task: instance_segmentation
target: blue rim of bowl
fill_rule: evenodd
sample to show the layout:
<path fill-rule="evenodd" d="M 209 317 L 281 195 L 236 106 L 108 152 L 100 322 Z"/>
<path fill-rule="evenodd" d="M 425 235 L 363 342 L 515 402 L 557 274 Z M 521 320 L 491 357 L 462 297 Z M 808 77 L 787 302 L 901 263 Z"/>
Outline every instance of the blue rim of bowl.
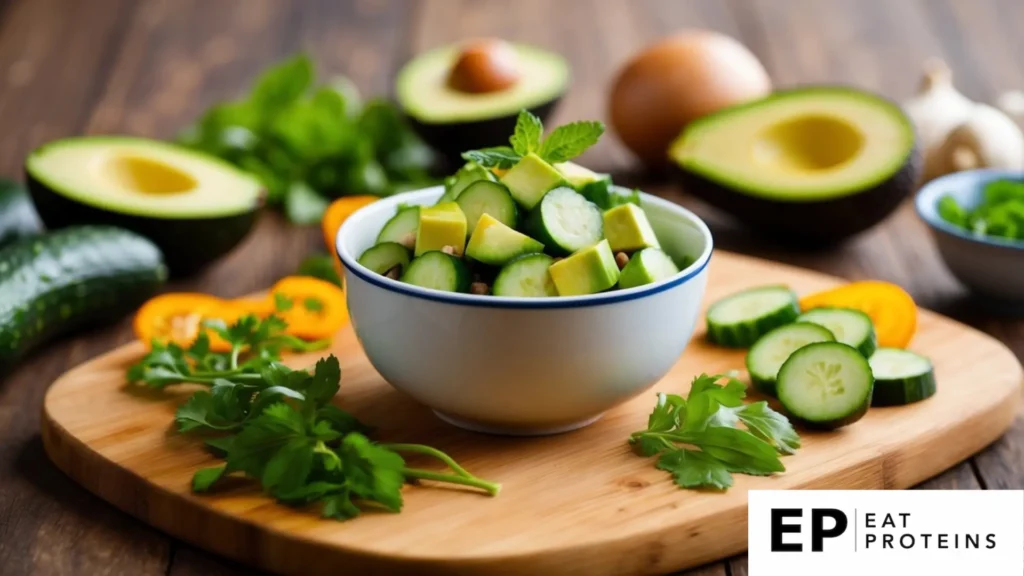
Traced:
<path fill-rule="evenodd" d="M 915 210 L 919 218 L 931 228 L 960 238 L 980 244 L 1004 248 L 1010 248 L 1024 250 L 1024 240 L 1010 240 L 984 235 L 976 235 L 946 221 L 939 215 L 935 207 L 942 196 L 941 191 L 935 192 L 931 189 L 939 189 L 944 181 L 960 179 L 970 179 L 976 185 L 982 185 L 996 179 L 1008 179 L 1021 180 L 1023 174 L 1007 170 L 991 169 L 977 169 L 967 171 L 951 173 L 935 179 L 925 184 L 917 193 L 914 200 Z M 935 216 L 931 217 L 925 214 L 923 207 L 927 196 L 933 209 Z"/>
<path fill-rule="evenodd" d="M 708 245 L 697 260 L 674 276 L 647 286 L 583 296 L 539 298 L 514 298 L 452 293 L 408 285 L 372 272 L 353 260 L 341 246 L 343 225 L 336 237 L 336 250 L 344 268 L 359 278 L 379 288 L 416 298 L 449 304 L 493 308 L 536 309 L 566 309 L 619 303 L 639 299 L 672 289 L 701 274 L 709 263 L 714 249 L 713 238 L 706 224 L 696 215 L 678 204 L 641 192 L 641 199 L 664 204 L 675 210 L 681 211 L 698 229 L 706 239 Z M 441 191 L 442 187 L 431 187 L 387 197 L 397 203 L 402 196 L 423 193 L 429 190 Z M 373 205 L 371 204 L 358 210 L 350 216 L 350 220 Z"/>

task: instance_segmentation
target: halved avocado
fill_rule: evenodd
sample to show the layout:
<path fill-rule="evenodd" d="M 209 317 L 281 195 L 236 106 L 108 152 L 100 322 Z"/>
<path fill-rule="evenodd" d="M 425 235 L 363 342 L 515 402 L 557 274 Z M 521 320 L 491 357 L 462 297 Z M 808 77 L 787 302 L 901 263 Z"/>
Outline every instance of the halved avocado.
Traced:
<path fill-rule="evenodd" d="M 411 124 L 424 141 L 441 153 L 454 166 L 461 165 L 460 154 L 464 151 L 505 144 L 513 131 L 519 110 L 527 109 L 544 121 L 567 89 L 570 79 L 569 65 L 561 56 L 535 47 L 489 39 L 458 45 L 450 45 L 431 50 L 413 58 L 399 72 L 396 81 L 396 97 Z M 461 83 L 453 81 L 453 72 L 472 57 L 488 50 L 503 52 L 489 60 L 483 57 L 471 61 L 471 70 L 486 70 L 486 66 L 497 67 L 506 76 L 491 84 L 482 84 L 479 90 L 470 91 Z"/>
<path fill-rule="evenodd" d="M 52 229 L 81 224 L 108 224 L 132 230 L 148 237 L 159 246 L 172 273 L 178 275 L 194 272 L 229 251 L 243 239 L 253 226 L 264 196 L 261 184 L 253 177 L 218 159 L 163 142 L 129 137 L 96 136 L 71 138 L 50 142 L 33 151 L 26 160 L 27 179 L 33 202 L 46 227 Z"/>
<path fill-rule="evenodd" d="M 778 92 L 766 98 L 713 114 L 691 123 L 668 151 L 685 190 L 732 215 L 756 230 L 784 240 L 805 244 L 835 243 L 875 225 L 891 213 L 912 189 L 921 166 L 911 123 L 896 104 L 876 95 L 845 87 L 811 87 Z"/>

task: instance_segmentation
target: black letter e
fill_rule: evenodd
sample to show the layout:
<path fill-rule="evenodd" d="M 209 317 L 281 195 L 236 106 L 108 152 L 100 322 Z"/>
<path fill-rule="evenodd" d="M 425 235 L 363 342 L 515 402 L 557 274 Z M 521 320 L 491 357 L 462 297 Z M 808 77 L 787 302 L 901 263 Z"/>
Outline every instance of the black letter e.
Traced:
<path fill-rule="evenodd" d="M 785 543 L 782 541 L 784 533 L 801 533 L 801 526 L 793 524 L 787 524 L 783 522 L 783 518 L 798 518 L 802 517 L 802 509 L 797 509 L 788 508 L 786 509 L 772 509 L 771 514 L 771 552 L 802 552 L 802 544 L 798 543 Z"/>

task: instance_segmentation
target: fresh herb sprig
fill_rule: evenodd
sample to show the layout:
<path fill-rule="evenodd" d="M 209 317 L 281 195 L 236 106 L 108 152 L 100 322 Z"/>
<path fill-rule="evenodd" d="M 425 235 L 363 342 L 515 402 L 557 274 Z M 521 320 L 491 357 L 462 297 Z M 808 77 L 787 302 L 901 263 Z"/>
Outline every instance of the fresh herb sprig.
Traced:
<path fill-rule="evenodd" d="M 268 494 L 288 505 L 320 504 L 323 516 L 343 520 L 358 516 L 364 508 L 377 508 L 397 512 L 402 508 L 402 485 L 411 480 L 429 480 L 475 488 L 495 496 L 501 486 L 471 474 L 446 454 L 425 444 L 376 444 L 366 436 L 371 429 L 349 413 L 331 403 L 340 386 L 341 368 L 334 355 L 319 360 L 311 370 L 293 370 L 280 361 L 280 352 L 322 349 L 326 342 L 305 342 L 284 333 L 285 323 L 274 316 L 264 319 L 246 315 L 231 326 L 213 325 L 209 328 L 232 346 L 230 352 L 211 352 L 209 337 L 203 332 L 188 349 L 172 344 L 153 343 L 151 351 L 127 371 L 130 382 L 159 389 L 178 384 L 201 384 L 207 388 L 196 391 L 176 411 L 175 421 L 180 432 L 204 434 L 207 447 L 224 458 L 224 464 L 196 471 L 191 484 L 194 492 L 205 492 L 226 475 L 239 474 L 259 482 Z M 452 471 L 442 472 L 408 467 L 401 454 L 417 454 L 437 459 Z"/>
<path fill-rule="evenodd" d="M 733 485 L 732 474 L 767 475 L 785 470 L 779 456 L 794 453 L 800 446 L 800 439 L 786 417 L 771 409 L 765 401 L 745 404 L 746 386 L 729 375 L 701 375 L 693 379 L 688 396 L 660 393 L 656 405 L 649 417 L 647 429 L 633 433 L 628 440 L 640 454 L 646 456 L 658 455 L 656 467 L 670 473 L 681 488 L 726 489 Z M 740 422 L 745 428 L 736 428 Z"/>
<path fill-rule="evenodd" d="M 578 156 L 598 141 L 605 129 L 604 125 L 597 121 L 577 121 L 557 127 L 544 139 L 542 121 L 527 110 L 520 110 L 513 134 L 510 138 L 510 146 L 500 146 L 465 152 L 461 155 L 465 160 L 475 162 L 486 168 L 495 168 L 506 169 L 511 167 L 527 154 L 535 153 L 546 161 L 552 163 L 565 162 Z"/>
<path fill-rule="evenodd" d="M 979 203 L 973 207 L 962 206 L 953 196 L 947 195 L 938 200 L 937 208 L 938 214 L 946 221 L 978 236 L 988 236 L 1014 240 L 1024 240 L 1024 180 L 999 179 L 985 183 Z"/>

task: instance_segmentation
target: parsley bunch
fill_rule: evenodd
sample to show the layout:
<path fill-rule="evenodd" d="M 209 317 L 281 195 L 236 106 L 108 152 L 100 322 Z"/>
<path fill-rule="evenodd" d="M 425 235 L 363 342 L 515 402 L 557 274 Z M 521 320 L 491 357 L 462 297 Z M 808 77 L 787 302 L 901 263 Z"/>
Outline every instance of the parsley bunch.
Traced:
<path fill-rule="evenodd" d="M 649 417 L 647 429 L 633 433 L 628 440 L 643 456 L 659 455 L 656 467 L 671 474 L 681 488 L 703 488 L 726 489 L 733 484 L 732 473 L 762 476 L 784 471 L 779 454 L 792 454 L 800 445 L 799 437 L 785 416 L 773 410 L 763 401 L 747 404 L 743 400 L 746 394 L 746 385 L 730 376 L 701 374 L 693 380 L 688 396 L 659 393 L 657 404 Z M 736 428 L 740 422 L 745 428 Z"/>
<path fill-rule="evenodd" d="M 510 146 L 500 146 L 465 152 L 461 155 L 465 160 L 475 162 L 486 168 L 509 169 L 524 156 L 533 152 L 549 163 L 566 162 L 578 156 L 598 141 L 605 129 L 603 123 L 596 121 L 583 121 L 573 122 L 556 128 L 544 139 L 542 121 L 527 110 L 520 110 L 514 132 L 510 139 Z"/>
<path fill-rule="evenodd" d="M 234 325 L 210 324 L 209 328 L 232 346 L 230 352 L 211 352 L 209 337 L 203 332 L 188 349 L 172 344 L 153 343 L 151 351 L 128 370 L 128 381 L 160 389 L 173 385 L 190 383 L 206 385 L 179 407 L 174 418 L 180 432 L 203 433 L 208 447 L 226 460 L 224 464 L 196 471 L 191 485 L 195 492 L 205 492 L 226 475 L 240 474 L 259 482 L 267 493 L 283 503 L 296 506 L 320 502 L 323 516 L 343 520 L 358 516 L 363 508 L 374 507 L 397 512 L 402 508 L 401 488 L 407 481 L 423 479 L 477 488 L 495 496 L 501 486 L 472 475 L 446 454 L 434 448 L 416 444 L 378 444 L 368 438 L 369 427 L 330 402 L 340 389 L 340 365 L 333 355 L 319 360 L 311 370 L 293 370 L 280 362 L 281 351 L 307 351 L 324 347 L 328 342 L 306 342 L 284 333 L 286 323 L 274 316 L 262 319 L 251 315 L 240 318 Z M 451 468 L 450 474 L 408 467 L 400 453 L 415 453 L 435 458 Z"/>

